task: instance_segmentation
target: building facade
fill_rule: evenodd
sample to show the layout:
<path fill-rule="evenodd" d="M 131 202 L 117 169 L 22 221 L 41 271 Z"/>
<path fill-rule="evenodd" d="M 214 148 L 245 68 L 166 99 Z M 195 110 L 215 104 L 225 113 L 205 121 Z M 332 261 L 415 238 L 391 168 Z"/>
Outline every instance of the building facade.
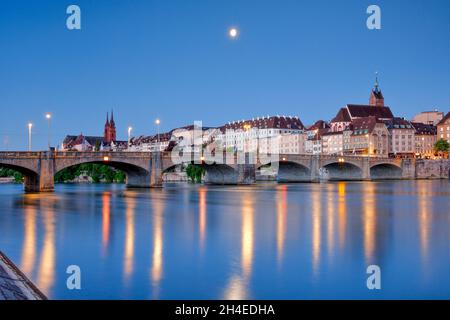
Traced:
<path fill-rule="evenodd" d="M 443 139 L 450 143 L 450 112 L 448 112 L 444 117 L 437 125 L 437 139 Z"/>
<path fill-rule="evenodd" d="M 415 130 L 414 138 L 415 136 L 415 153 L 416 157 L 423 158 L 433 158 L 435 153 L 434 146 L 437 140 L 437 129 L 434 125 L 430 124 L 426 124 L 419 122 L 411 122 L 411 124 Z"/>
<path fill-rule="evenodd" d="M 409 121 L 401 118 L 395 118 L 391 120 L 386 122 L 390 135 L 389 152 L 390 155 L 396 157 L 413 157 L 415 154 L 415 130 Z"/>
<path fill-rule="evenodd" d="M 420 123 L 430 125 L 436 126 L 443 118 L 444 117 L 444 113 L 436 110 L 432 111 L 425 111 L 418 114 L 414 116 L 412 122 L 416 123 Z"/>

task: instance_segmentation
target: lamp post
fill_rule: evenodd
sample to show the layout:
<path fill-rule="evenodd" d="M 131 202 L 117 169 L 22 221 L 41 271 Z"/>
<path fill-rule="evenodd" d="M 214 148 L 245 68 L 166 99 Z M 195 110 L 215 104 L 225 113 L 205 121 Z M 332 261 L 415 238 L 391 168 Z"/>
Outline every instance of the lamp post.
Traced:
<path fill-rule="evenodd" d="M 32 129 L 33 125 L 30 121 L 30 123 L 28 123 L 28 151 L 31 151 L 32 147 Z"/>
<path fill-rule="evenodd" d="M 155 121 L 155 123 L 157 126 L 157 145 L 158 151 L 160 151 L 159 140 L 159 132 L 160 120 L 158 117 Z"/>
<path fill-rule="evenodd" d="M 128 128 L 128 148 L 130 148 L 131 140 L 131 132 L 133 129 L 130 125 Z"/>
<path fill-rule="evenodd" d="M 48 147 L 50 150 L 51 144 L 51 123 L 52 115 L 50 113 L 46 113 L 45 116 L 46 120 L 47 118 L 48 124 Z"/>

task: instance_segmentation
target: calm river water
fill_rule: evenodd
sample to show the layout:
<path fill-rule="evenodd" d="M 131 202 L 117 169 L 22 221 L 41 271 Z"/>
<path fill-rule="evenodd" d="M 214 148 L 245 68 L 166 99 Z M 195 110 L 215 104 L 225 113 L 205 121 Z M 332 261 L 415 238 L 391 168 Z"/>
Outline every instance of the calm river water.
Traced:
<path fill-rule="evenodd" d="M 427 298 L 450 299 L 450 182 L 446 180 L 434 181 L 349 182 L 312 184 L 271 184 L 224 187 L 175 184 L 152 190 L 128 190 L 120 185 L 57 185 L 55 194 L 23 194 L 21 185 L 0 185 L 0 247 L 49 298 L 66 299 L 333 299 Z M 69 291 L 66 285 L 66 267 L 77 264 L 81 269 L 81 290 Z M 368 290 L 366 268 L 373 263 L 381 268 L 381 290 Z"/>

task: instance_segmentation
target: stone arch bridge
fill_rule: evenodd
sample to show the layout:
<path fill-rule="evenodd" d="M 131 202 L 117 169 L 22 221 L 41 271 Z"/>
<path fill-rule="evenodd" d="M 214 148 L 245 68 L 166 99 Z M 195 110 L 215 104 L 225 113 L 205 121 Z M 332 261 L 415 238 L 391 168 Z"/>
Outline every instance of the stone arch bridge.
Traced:
<path fill-rule="evenodd" d="M 162 176 L 164 172 L 182 163 L 196 163 L 202 165 L 206 170 L 206 181 L 212 184 L 253 184 L 256 180 L 257 172 L 269 166 L 276 168 L 278 181 L 285 182 L 313 182 L 323 180 L 364 180 L 387 179 L 414 179 L 416 175 L 416 160 L 372 157 L 348 156 L 278 155 L 271 158 L 276 160 L 261 162 L 259 158 L 254 162 L 250 154 L 245 154 L 242 161 L 238 161 L 237 155 L 224 155 L 223 161 L 210 162 L 202 160 L 199 154 L 186 154 L 181 161 L 175 161 L 169 152 L 69 152 L 46 151 L 42 152 L 0 152 L 0 167 L 5 167 L 21 172 L 25 178 L 25 190 L 31 192 L 46 192 L 54 190 L 54 175 L 63 169 L 73 166 L 86 163 L 92 163 L 105 164 L 124 171 L 127 177 L 127 187 L 155 187 L 162 186 Z"/>

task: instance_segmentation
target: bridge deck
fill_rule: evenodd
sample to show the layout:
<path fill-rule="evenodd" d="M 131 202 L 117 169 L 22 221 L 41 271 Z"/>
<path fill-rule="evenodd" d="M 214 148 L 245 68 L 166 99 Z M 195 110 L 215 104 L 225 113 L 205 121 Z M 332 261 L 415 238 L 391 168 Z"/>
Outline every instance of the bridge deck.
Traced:
<path fill-rule="evenodd" d="M 0 300 L 46 300 L 45 295 L 38 290 L 35 286 L 1 251 L 0 254 Z"/>

